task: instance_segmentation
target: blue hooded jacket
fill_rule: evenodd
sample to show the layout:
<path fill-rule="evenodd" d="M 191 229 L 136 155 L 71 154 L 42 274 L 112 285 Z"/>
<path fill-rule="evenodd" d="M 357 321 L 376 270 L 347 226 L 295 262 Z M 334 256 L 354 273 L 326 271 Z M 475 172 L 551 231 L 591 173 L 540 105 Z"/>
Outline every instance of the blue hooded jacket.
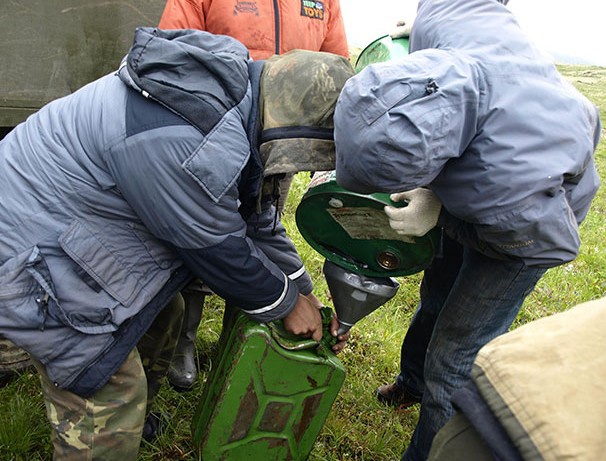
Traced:
<path fill-rule="evenodd" d="M 497 0 L 422 0 L 410 35 L 411 54 L 401 59 L 369 66 L 346 83 L 335 111 L 336 172 L 338 184 L 358 192 L 397 192 L 428 186 L 444 204 L 439 223 L 454 238 L 492 257 L 521 259 L 528 265 L 550 267 L 575 259 L 579 249 L 578 225 L 584 218 L 600 184 L 592 156 L 599 140 L 600 124 L 597 108 L 560 76 L 551 60 L 529 41 L 508 9 Z"/>

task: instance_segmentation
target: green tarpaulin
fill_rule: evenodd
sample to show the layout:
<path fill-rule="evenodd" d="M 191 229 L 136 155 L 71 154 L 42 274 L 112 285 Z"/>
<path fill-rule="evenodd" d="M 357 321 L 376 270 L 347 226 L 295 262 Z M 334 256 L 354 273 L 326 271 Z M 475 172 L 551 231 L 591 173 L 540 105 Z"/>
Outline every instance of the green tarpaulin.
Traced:
<path fill-rule="evenodd" d="M 157 26 L 166 0 L 126 0 L 118 2 L 102 2 L 91 0 L 12 0 L 3 3 L 0 13 L 0 127 L 13 127 L 47 102 L 70 93 L 103 75 L 117 69 L 122 58 L 129 49 L 136 26 Z"/>

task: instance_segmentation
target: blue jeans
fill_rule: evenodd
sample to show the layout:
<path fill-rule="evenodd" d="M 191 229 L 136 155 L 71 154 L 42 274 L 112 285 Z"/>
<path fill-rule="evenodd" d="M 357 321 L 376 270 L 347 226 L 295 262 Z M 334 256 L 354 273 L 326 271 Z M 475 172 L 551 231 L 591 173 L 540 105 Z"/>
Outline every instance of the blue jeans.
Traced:
<path fill-rule="evenodd" d="M 403 342 L 401 354 L 401 371 L 396 382 L 414 395 L 421 397 L 420 416 L 410 444 L 403 456 L 402 461 L 419 461 L 427 459 L 433 438 L 437 432 L 454 414 L 450 396 L 469 379 L 472 365 L 479 349 L 491 340 L 507 331 L 518 313 L 525 299 L 545 272 L 544 268 L 529 267 L 520 262 L 493 259 L 461 245 L 445 236 L 442 255 L 434 259 L 431 266 L 425 271 L 420 291 L 420 302 Z"/>

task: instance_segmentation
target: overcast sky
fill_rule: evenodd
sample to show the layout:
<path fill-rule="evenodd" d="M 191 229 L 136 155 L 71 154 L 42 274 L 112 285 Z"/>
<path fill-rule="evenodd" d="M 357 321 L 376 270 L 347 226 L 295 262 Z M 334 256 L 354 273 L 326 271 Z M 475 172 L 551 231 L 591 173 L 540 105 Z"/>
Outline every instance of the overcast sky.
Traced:
<path fill-rule="evenodd" d="M 606 2 L 601 0 L 509 0 L 508 7 L 514 12 L 521 26 L 534 41 L 553 56 L 556 62 L 567 63 L 592 64 L 606 66 L 606 41 L 599 25 L 606 19 Z M 417 1 L 410 0 L 340 0 L 349 42 L 351 46 L 362 48 L 377 38 L 390 32 L 400 18 L 414 17 Z"/>

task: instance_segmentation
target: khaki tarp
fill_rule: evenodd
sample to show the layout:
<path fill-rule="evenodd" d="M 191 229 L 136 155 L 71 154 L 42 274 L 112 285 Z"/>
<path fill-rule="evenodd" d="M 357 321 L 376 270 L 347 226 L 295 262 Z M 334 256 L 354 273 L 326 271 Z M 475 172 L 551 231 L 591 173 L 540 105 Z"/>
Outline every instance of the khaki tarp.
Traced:
<path fill-rule="evenodd" d="M 166 0 L 126 0 L 118 2 L 101 2 L 93 0 L 12 0 L 1 3 L 0 16 L 0 127 L 11 127 L 19 123 L 47 102 L 70 93 L 91 81 L 116 69 L 132 43 L 135 28 L 139 26 L 157 26 Z"/>

